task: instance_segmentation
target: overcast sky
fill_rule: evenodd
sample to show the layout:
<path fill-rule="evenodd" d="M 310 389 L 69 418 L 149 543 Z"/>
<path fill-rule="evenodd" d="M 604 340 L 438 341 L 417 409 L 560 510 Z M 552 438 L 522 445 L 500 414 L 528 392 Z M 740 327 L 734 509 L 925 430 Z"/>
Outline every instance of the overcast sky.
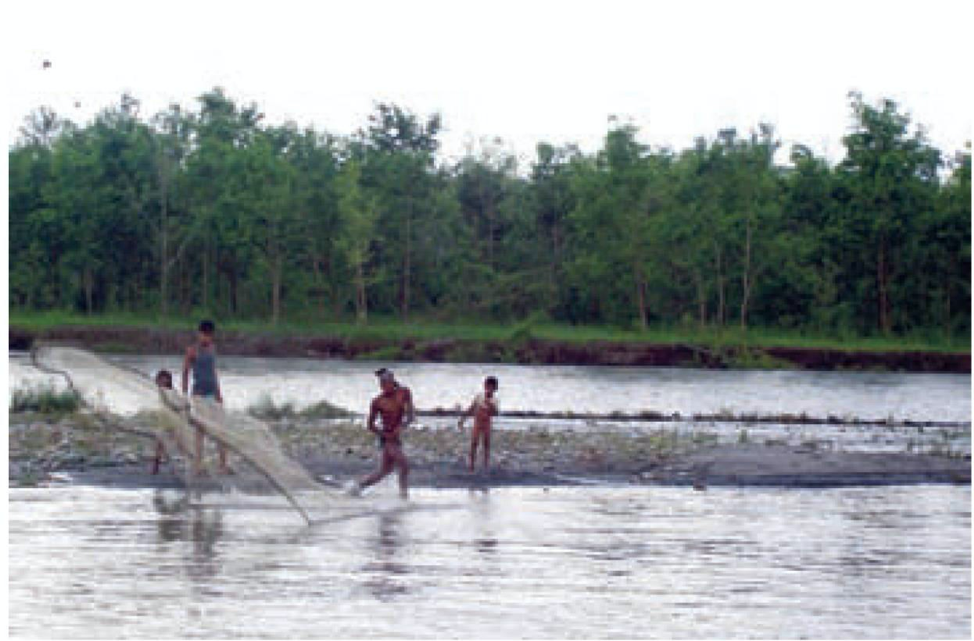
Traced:
<path fill-rule="evenodd" d="M 445 120 L 444 152 L 460 153 L 467 139 L 500 136 L 511 149 L 530 158 L 536 141 L 575 142 L 588 152 L 598 148 L 612 114 L 626 117 L 641 128 L 643 141 L 683 149 L 698 135 L 711 136 L 727 125 L 746 133 L 762 121 L 773 122 L 786 145 L 799 141 L 837 161 L 842 155 L 841 139 L 850 124 L 847 93 L 856 88 L 870 101 L 889 96 L 926 127 L 934 144 L 950 154 L 970 139 L 974 86 L 971 81 L 970 40 L 974 2 L 927 0 L 920 2 L 823 1 L 629 2 L 459 2 L 207 2 L 8 1 L 2 5 L 6 133 L 12 143 L 27 113 L 44 104 L 81 124 L 128 92 L 143 101 L 144 114 L 151 115 L 173 101 L 195 108 L 194 97 L 217 85 L 239 102 L 257 102 L 272 123 L 292 120 L 338 134 L 349 134 L 364 123 L 375 100 L 391 100 L 418 113 L 440 112 Z"/>

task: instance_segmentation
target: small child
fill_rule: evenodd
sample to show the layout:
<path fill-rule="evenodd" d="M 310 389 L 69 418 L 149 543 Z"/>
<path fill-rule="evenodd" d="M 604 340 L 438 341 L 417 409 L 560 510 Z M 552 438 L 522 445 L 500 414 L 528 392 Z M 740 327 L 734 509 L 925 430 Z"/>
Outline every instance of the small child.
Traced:
<path fill-rule="evenodd" d="M 165 389 L 173 389 L 172 373 L 165 369 L 160 369 L 155 376 L 155 382 L 158 387 Z M 151 471 L 151 475 L 157 475 L 159 471 L 161 461 L 165 453 L 165 447 L 162 439 L 157 439 L 155 455 Z"/>
<path fill-rule="evenodd" d="M 483 393 L 477 394 L 470 406 L 461 416 L 458 423 L 458 428 L 462 429 L 467 416 L 474 416 L 474 425 L 471 440 L 469 458 L 469 469 L 471 473 L 475 470 L 475 462 L 478 446 L 482 441 L 483 447 L 483 468 L 485 472 L 489 472 L 490 438 L 492 423 L 492 417 L 499 414 L 499 401 L 497 396 L 498 382 L 497 378 L 490 376 L 485 379 Z"/>

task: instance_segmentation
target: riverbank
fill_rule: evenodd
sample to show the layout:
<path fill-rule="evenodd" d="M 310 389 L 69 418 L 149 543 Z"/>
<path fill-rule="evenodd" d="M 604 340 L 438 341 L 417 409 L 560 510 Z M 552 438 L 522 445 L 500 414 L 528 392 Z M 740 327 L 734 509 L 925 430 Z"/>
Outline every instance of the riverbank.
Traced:
<path fill-rule="evenodd" d="M 706 435 L 682 435 L 664 428 L 636 434 L 608 431 L 551 431 L 541 428 L 519 431 L 499 431 L 494 435 L 491 474 L 469 474 L 466 469 L 467 435 L 448 428 L 417 427 L 410 430 L 406 448 L 412 464 L 411 484 L 428 487 L 468 487 L 518 485 L 556 485 L 610 482 L 646 485 L 686 485 L 701 489 L 711 486 L 827 487 L 929 483 L 970 484 L 970 455 L 843 452 L 812 441 L 798 446 L 776 443 L 719 443 Z M 148 474 L 154 450 L 154 442 L 127 432 L 106 429 L 80 412 L 59 417 L 36 414 L 10 414 L 9 436 L 9 479 L 11 487 L 66 482 L 120 487 L 182 487 L 177 460 L 167 462 L 158 476 Z M 357 421 L 292 417 L 268 422 L 286 453 L 317 477 L 335 484 L 373 470 L 377 460 L 374 440 Z M 242 469 L 235 483 L 246 482 L 246 471 Z"/>
<path fill-rule="evenodd" d="M 505 337 L 457 338 L 403 334 L 390 336 L 361 333 L 329 335 L 222 329 L 219 340 L 221 354 L 240 356 L 331 358 L 418 362 L 478 362 L 557 365 L 598 365 L 831 370 L 876 370 L 926 372 L 970 373 L 970 353 L 920 349 L 815 347 L 768 344 L 754 343 L 675 342 L 657 343 L 627 338 L 611 339 L 589 338 L 545 338 L 528 328 L 514 329 Z M 193 339 L 193 331 L 168 327 L 92 325 L 19 325 L 11 322 L 7 342 L 11 350 L 28 350 L 37 339 L 64 342 L 100 352 L 167 354 L 180 354 Z"/>

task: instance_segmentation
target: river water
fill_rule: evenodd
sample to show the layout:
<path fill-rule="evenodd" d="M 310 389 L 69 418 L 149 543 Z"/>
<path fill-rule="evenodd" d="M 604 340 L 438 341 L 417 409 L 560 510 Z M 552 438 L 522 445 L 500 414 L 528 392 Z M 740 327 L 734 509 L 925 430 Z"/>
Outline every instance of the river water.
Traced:
<path fill-rule="evenodd" d="M 912 373 L 707 370 L 676 368 L 406 363 L 391 364 L 400 380 L 411 388 L 418 408 L 431 409 L 436 407 L 451 408 L 468 403 L 486 375 L 498 376 L 503 410 L 592 413 L 655 411 L 668 414 L 677 412 L 683 415 L 720 413 L 773 415 L 785 413 L 875 419 L 971 421 L 971 375 Z M 221 382 L 229 409 L 245 409 L 264 398 L 301 407 L 323 400 L 363 413 L 377 388 L 373 371 L 379 364 L 366 362 L 289 358 L 222 357 L 219 362 Z M 143 355 L 111 358 L 150 375 L 165 367 L 178 375 L 181 367 L 180 357 Z M 9 358 L 11 388 L 49 378 L 30 367 L 26 354 L 16 353 Z"/>
<path fill-rule="evenodd" d="M 334 503 L 310 528 L 278 498 L 213 493 L 189 500 L 179 493 L 72 486 L 9 489 L 9 634 L 20 638 L 440 638 L 970 638 L 971 629 L 971 487 L 928 485 L 817 490 L 656 487 L 619 485 L 496 488 L 486 492 L 417 488 L 403 505 L 387 484 L 370 498 Z M 587 412 L 782 413 L 946 421 L 971 421 L 970 376 L 917 374 L 704 371 L 675 369 L 403 364 L 395 368 L 422 408 L 451 407 L 467 401 L 488 373 L 501 378 L 502 409 Z M 323 400 L 362 411 L 375 390 L 374 364 L 298 359 L 222 358 L 222 384 L 230 408 L 244 409 L 264 397 L 301 406 Z M 177 357 L 127 356 L 119 360 L 148 374 L 161 367 L 179 371 Z M 17 353 L 10 358 L 10 388 L 43 381 Z M 863 441 L 885 433 L 884 428 L 862 427 Z M 586 429 L 628 429 L 590 422 Z"/>
<path fill-rule="evenodd" d="M 607 487 L 507 488 L 484 492 L 417 490 L 406 508 L 389 496 L 359 500 L 353 516 L 309 526 L 272 500 L 213 495 L 180 510 L 177 494 L 76 487 L 10 490 L 9 499 L 9 634 L 19 638 L 762 638 L 970 638 L 970 489 L 947 486 L 797 490 L 715 488 L 704 493 L 680 488 L 611 486 Z"/>

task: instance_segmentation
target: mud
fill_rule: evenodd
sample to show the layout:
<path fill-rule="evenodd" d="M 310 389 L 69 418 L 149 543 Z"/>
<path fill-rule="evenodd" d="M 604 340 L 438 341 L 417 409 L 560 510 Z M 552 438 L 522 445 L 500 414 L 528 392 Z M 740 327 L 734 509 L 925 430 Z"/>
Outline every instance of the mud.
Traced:
<path fill-rule="evenodd" d="M 482 341 L 443 339 L 422 341 L 413 339 L 377 340 L 295 335 L 284 336 L 255 333 L 220 332 L 221 353 L 238 356 L 369 359 L 423 362 L 497 362 L 527 364 L 666 366 L 713 368 L 743 367 L 790 368 L 816 370 L 879 370 L 925 372 L 970 373 L 970 353 L 903 351 L 876 352 L 872 351 L 780 347 L 754 348 L 729 347 L 718 350 L 692 345 L 594 341 L 584 343 L 534 339 L 502 341 Z M 28 350 L 36 339 L 62 341 L 96 351 L 160 354 L 180 354 L 193 339 L 192 331 L 122 327 L 95 327 L 69 326 L 38 331 L 14 327 L 9 328 L 9 347 L 13 350 Z"/>

